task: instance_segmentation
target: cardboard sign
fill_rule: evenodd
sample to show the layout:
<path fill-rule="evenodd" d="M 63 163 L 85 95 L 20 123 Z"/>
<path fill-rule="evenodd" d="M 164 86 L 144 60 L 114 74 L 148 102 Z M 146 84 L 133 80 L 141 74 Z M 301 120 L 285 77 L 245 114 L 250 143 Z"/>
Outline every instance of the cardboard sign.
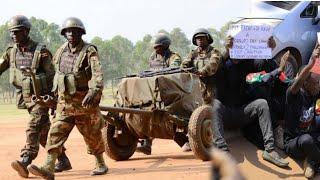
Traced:
<path fill-rule="evenodd" d="M 229 50 L 230 54 L 230 57 L 234 59 L 271 59 L 272 57 L 272 52 L 271 48 L 269 48 L 267 44 L 268 40 L 272 35 L 273 31 L 273 27 L 272 26 L 264 25 L 253 25 L 239 24 L 235 24 L 230 26 L 229 33 L 234 39 L 233 44 L 233 48 Z"/>

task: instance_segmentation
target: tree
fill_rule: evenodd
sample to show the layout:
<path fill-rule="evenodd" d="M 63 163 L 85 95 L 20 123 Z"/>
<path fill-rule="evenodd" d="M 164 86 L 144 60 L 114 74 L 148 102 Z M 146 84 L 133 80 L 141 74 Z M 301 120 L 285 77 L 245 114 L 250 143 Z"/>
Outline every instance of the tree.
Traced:
<path fill-rule="evenodd" d="M 105 40 L 105 41 L 98 37 L 93 38 L 91 42 L 97 46 L 101 61 L 103 69 L 104 77 L 105 81 L 113 79 L 117 77 L 124 76 L 125 74 L 132 73 L 132 72 L 129 67 L 128 69 L 128 64 L 133 64 L 129 61 L 132 61 L 133 43 L 129 40 L 123 37 L 119 36 L 116 36 L 110 40 Z"/>
<path fill-rule="evenodd" d="M 34 40 L 38 42 L 40 42 L 46 45 L 49 50 L 53 53 L 55 53 L 58 48 L 63 44 L 64 40 L 63 36 L 60 35 L 59 26 L 56 24 L 52 23 L 48 24 L 46 21 L 39 19 L 34 18 L 36 17 L 32 17 L 31 16 L 30 21 L 32 25 L 30 33 L 30 37 Z"/>
<path fill-rule="evenodd" d="M 213 46 L 219 50 L 221 52 L 225 51 L 225 46 L 224 48 L 225 42 L 227 35 L 228 30 L 231 23 L 232 22 L 229 22 L 227 23 L 223 26 L 219 29 L 221 30 L 217 30 L 213 28 L 209 28 L 209 30 L 211 34 L 214 41 L 213 42 Z"/>
<path fill-rule="evenodd" d="M 148 34 L 144 36 L 143 39 L 139 41 L 135 44 L 132 56 L 133 61 L 134 65 L 133 68 L 133 72 L 140 72 L 144 70 L 149 69 L 149 59 L 153 50 L 151 43 L 152 37 L 152 36 Z"/>
<path fill-rule="evenodd" d="M 185 32 L 184 34 L 180 28 L 175 28 L 169 33 L 172 42 L 170 48 L 174 51 L 178 53 L 182 58 L 185 57 L 186 57 L 190 50 L 190 41 L 191 40 L 187 39 Z"/>
<path fill-rule="evenodd" d="M 8 32 L 8 28 L 7 24 L 0 26 L 0 46 L 1 52 L 5 52 L 8 46 L 11 42 L 11 39 Z M 10 85 L 9 80 L 9 75 L 8 71 L 4 73 L 3 73 L 0 78 L 0 92 L 8 92 L 12 90 L 14 88 Z"/>

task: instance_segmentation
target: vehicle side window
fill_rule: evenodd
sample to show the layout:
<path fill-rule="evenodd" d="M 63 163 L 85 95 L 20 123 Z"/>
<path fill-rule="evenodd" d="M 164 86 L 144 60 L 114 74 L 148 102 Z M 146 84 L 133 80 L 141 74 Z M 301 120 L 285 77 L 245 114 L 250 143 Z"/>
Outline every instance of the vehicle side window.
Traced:
<path fill-rule="evenodd" d="M 313 18 L 317 17 L 318 13 L 318 6 L 311 3 L 306 7 L 306 8 L 300 15 L 301 18 Z"/>

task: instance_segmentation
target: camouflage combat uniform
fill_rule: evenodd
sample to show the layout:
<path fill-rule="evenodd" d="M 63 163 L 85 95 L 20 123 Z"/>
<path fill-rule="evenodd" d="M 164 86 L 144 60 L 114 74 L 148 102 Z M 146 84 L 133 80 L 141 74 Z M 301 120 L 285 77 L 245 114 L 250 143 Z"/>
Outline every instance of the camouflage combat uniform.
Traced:
<path fill-rule="evenodd" d="M 214 93 L 215 85 L 213 81 L 214 81 L 212 77 L 218 70 L 220 66 L 222 59 L 220 52 L 216 49 L 211 46 L 207 46 L 209 47 L 205 50 L 201 52 L 199 47 L 196 49 L 191 51 L 187 58 L 183 61 L 181 65 L 183 69 L 184 68 L 195 67 L 197 71 L 203 75 L 204 76 L 200 78 L 202 83 L 201 84 L 202 93 L 204 102 L 208 104 L 212 103 L 212 101 L 215 95 Z"/>
<path fill-rule="evenodd" d="M 87 146 L 88 153 L 94 155 L 104 153 L 104 143 L 103 143 L 101 130 L 104 126 L 104 122 L 98 106 L 101 97 L 103 86 L 103 79 L 101 66 L 96 48 L 92 45 L 85 42 L 81 41 L 78 46 L 74 48 L 70 48 L 67 42 L 61 47 L 60 47 L 54 57 L 56 72 L 54 79 L 53 91 L 58 94 L 58 101 L 56 113 L 49 131 L 47 145 L 46 147 L 48 151 L 59 152 L 61 151 L 62 146 L 67 139 L 74 126 L 76 126 L 80 132 L 84 137 L 85 142 Z M 90 108 L 84 108 L 82 105 L 82 101 L 88 92 L 89 91 L 96 91 L 98 95 L 95 98 L 94 106 Z"/>
<path fill-rule="evenodd" d="M 38 92 L 42 95 L 48 94 L 51 90 L 54 73 L 54 68 L 52 64 L 52 54 L 42 45 L 29 39 L 25 47 L 20 47 L 16 44 L 13 46 L 8 48 L 0 60 L 0 75 L 9 68 L 10 70 L 10 83 L 16 88 L 17 106 L 18 108 L 23 109 L 27 108 L 31 119 L 28 122 L 26 130 L 26 143 L 24 147 L 21 151 L 21 157 L 26 155 L 33 159 L 37 156 L 39 149 L 39 142 L 44 147 L 46 144 L 47 134 L 50 126 L 50 122 L 47 107 L 37 104 L 31 103 L 31 98 L 34 93 L 30 76 L 24 75 L 20 69 L 22 66 L 29 67 L 36 73 L 36 78 L 40 88 Z"/>
<path fill-rule="evenodd" d="M 179 67 L 181 63 L 181 58 L 178 53 L 173 52 L 169 49 L 167 49 L 164 54 L 164 56 L 162 56 L 154 52 L 152 54 L 149 59 L 149 63 L 151 71 L 152 70 L 160 70 L 164 68 L 171 67 Z"/>

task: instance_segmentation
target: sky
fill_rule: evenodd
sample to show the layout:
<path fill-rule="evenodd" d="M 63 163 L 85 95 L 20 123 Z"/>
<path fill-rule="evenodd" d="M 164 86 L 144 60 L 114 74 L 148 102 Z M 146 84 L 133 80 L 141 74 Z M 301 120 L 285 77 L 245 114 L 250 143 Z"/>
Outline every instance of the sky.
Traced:
<path fill-rule="evenodd" d="M 180 27 L 190 39 L 195 29 L 202 27 L 207 28 L 214 28 L 218 29 L 226 23 L 236 17 L 244 17 L 249 15 L 252 3 L 251 0 L 46 0 L 7 0 L 1 2 L 2 7 L 1 9 L 0 24 L 5 24 L 13 15 L 21 14 L 29 17 L 33 16 L 37 18 L 43 19 L 50 23 L 55 23 L 59 25 L 68 17 L 74 16 L 80 18 L 85 25 L 87 33 L 83 38 L 90 41 L 94 36 L 98 36 L 105 40 L 118 35 L 125 37 L 134 42 L 142 39 L 144 35 L 149 34 L 154 35 L 161 29 L 169 31 L 176 27 Z"/>

